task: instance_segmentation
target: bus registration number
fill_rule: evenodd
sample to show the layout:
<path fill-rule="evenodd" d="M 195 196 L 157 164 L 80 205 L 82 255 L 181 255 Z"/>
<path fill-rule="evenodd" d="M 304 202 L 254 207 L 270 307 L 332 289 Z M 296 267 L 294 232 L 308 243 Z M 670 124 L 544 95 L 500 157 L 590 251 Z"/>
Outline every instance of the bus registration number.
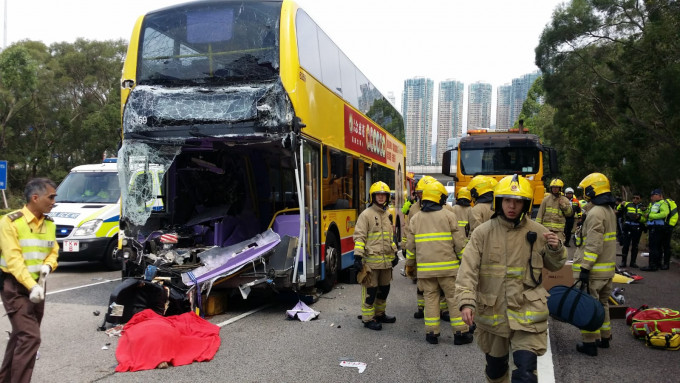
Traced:
<path fill-rule="evenodd" d="M 65 240 L 63 243 L 63 247 L 62 251 L 67 252 L 79 252 L 79 241 L 75 240 Z"/>

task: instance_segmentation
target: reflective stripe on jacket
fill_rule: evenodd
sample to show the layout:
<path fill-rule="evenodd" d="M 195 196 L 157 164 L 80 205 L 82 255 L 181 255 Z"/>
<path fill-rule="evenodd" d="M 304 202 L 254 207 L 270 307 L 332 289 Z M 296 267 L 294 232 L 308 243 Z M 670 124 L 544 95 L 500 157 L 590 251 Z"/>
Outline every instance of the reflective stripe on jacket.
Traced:
<path fill-rule="evenodd" d="M 471 211 L 472 207 L 468 206 L 464 206 L 456 204 L 452 207 L 453 211 L 456 216 L 458 220 L 458 227 L 465 231 L 465 227 L 469 225 Z"/>
<path fill-rule="evenodd" d="M 472 306 L 475 311 L 475 321 L 479 327 L 500 336 L 508 336 L 512 330 L 519 330 L 535 333 L 546 331 L 548 315 L 547 298 L 548 294 L 542 285 L 536 286 L 534 280 L 538 280 L 544 267 L 552 271 L 560 269 L 566 261 L 566 249 L 560 244 L 557 250 L 550 249 L 543 235 L 549 229 L 525 217 L 517 226 L 501 217 L 496 217 L 477 228 L 466 247 L 456 281 L 456 295 L 459 307 Z M 532 248 L 526 238 L 529 231 L 537 233 L 537 239 Z"/>
<path fill-rule="evenodd" d="M 550 194 L 544 198 L 540 206 L 536 217 L 536 221 L 552 231 L 560 232 L 564 231 L 566 217 L 572 216 L 573 214 L 571 203 L 566 197 L 562 196 L 556 197 L 552 194 Z"/>
<path fill-rule="evenodd" d="M 354 251 L 354 255 L 363 257 L 365 263 L 369 265 L 371 269 L 386 269 L 392 267 L 391 263 L 394 259 L 397 248 L 393 240 L 392 224 L 389 218 L 389 213 L 385 210 L 375 204 L 373 204 L 362 212 L 357 220 L 353 237 L 355 244 Z"/>
<path fill-rule="evenodd" d="M 617 219 L 614 211 L 609 205 L 593 205 L 588 213 L 581 229 L 581 239 L 582 245 L 576 249 L 574 256 L 574 262 L 572 268 L 574 278 L 577 280 L 582 266 L 583 267 L 590 270 L 590 279 L 608 279 L 613 277 L 615 272 L 616 250 L 616 233 Z"/>
<path fill-rule="evenodd" d="M 17 231 L 19 244 L 25 264 L 31 277 L 36 281 L 39 277 L 40 270 L 45 260 L 52 250 L 56 241 L 56 227 L 54 222 L 46 219 L 43 223 L 45 229 L 40 232 L 33 233 L 27 222 L 25 216 L 13 221 Z M 4 256 L 0 254 L 0 265 L 7 270 L 7 263 Z"/>
<path fill-rule="evenodd" d="M 464 230 L 459 227 L 456 215 L 450 210 L 446 208 L 436 211 L 422 211 L 411 218 L 407 236 L 407 255 L 406 266 L 416 266 L 418 278 L 425 278 L 455 276 L 458 271 L 466 242 Z"/>

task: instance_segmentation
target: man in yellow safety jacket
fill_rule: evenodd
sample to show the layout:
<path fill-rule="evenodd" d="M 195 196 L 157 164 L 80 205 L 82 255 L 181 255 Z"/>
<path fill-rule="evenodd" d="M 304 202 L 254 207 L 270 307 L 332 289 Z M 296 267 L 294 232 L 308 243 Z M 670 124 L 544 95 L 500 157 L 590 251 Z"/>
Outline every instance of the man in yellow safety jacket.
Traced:
<path fill-rule="evenodd" d="M 45 277 L 56 269 L 59 246 L 56 241 L 56 226 L 47 215 L 55 204 L 56 184 L 47 178 L 35 178 L 27 183 L 24 193 L 27 203 L 22 209 L 3 216 L 0 220 L 0 296 L 12 327 L 0 372 L 0 382 L 30 382 L 37 354 L 41 341 L 40 325 L 44 314 L 45 298 Z"/>
<path fill-rule="evenodd" d="M 600 173 L 591 173 L 580 182 L 578 188 L 583 190 L 585 198 L 591 203 L 582 226 L 578 231 L 577 240 L 580 244 L 575 253 L 572 268 L 574 278 L 579 280 L 588 285 L 588 292 L 602 303 L 605 314 L 604 321 L 600 329 L 593 331 L 581 330 L 583 343 L 577 344 L 577 351 L 592 356 L 597 356 L 597 348 L 608 348 L 611 338 L 611 327 L 609 311 L 609 299 L 612 289 L 612 279 L 615 273 L 616 247 L 616 233 L 617 219 L 615 209 L 615 200 L 610 191 L 610 185 L 607 177 Z"/>
<path fill-rule="evenodd" d="M 394 323 L 396 318 L 385 313 L 387 299 L 390 289 L 390 283 L 392 279 L 392 269 L 398 262 L 396 245 L 393 241 L 392 226 L 387 210 L 390 188 L 383 182 L 379 181 L 373 184 L 369 190 L 371 205 L 361 213 L 357 220 L 353 237 L 355 245 L 354 250 L 354 265 L 357 272 L 366 276 L 360 282 L 362 286 L 362 320 L 365 327 L 374 330 L 382 330 L 382 323 Z"/>
<path fill-rule="evenodd" d="M 536 218 L 536 222 L 540 223 L 553 232 L 557 234 L 561 241 L 565 242 L 565 229 L 566 217 L 573 216 L 572 203 L 560 193 L 564 185 L 563 181 L 559 179 L 553 179 L 549 185 L 550 193 L 543 200 L 539 208 Z"/>
<path fill-rule="evenodd" d="M 536 382 L 537 356 L 545 354 L 547 347 L 548 310 L 546 298 L 548 294 L 541 284 L 543 267 L 553 271 L 559 270 L 566 262 L 566 251 L 556 234 L 530 219 L 533 195 L 533 189 L 529 181 L 518 175 L 504 177 L 495 188 L 494 217 L 480 226 L 473 232 L 464 252 L 456 283 L 456 296 L 464 322 L 470 326 L 475 321 L 477 325 L 477 343 L 486 357 L 486 379 L 491 382 L 508 382 L 509 354 L 512 349 L 515 369 L 512 373 L 512 381 Z"/>
<path fill-rule="evenodd" d="M 492 204 L 494 196 L 494 188 L 498 181 L 490 176 L 479 175 L 474 177 L 467 186 L 474 201 L 474 205 L 471 210 L 469 222 L 470 224 L 470 235 L 479 226 L 490 219 L 493 214 Z"/>
<path fill-rule="evenodd" d="M 438 181 L 424 186 L 421 212 L 412 217 L 407 233 L 408 240 L 407 250 L 416 257 L 406 260 L 406 275 L 413 275 L 417 269 L 419 283 L 424 292 L 425 304 L 424 318 L 425 322 L 426 342 L 437 345 L 440 332 L 440 295 L 442 291 L 446 298 L 448 305 L 453 310 L 450 314 L 450 322 L 454 332 L 454 344 L 460 345 L 472 342 L 473 338 L 468 326 L 463 322 L 454 300 L 455 280 L 466 241 L 464 233 L 458 224 L 458 219 L 453 212 L 443 207 L 446 203 L 447 193 L 446 188 Z"/>

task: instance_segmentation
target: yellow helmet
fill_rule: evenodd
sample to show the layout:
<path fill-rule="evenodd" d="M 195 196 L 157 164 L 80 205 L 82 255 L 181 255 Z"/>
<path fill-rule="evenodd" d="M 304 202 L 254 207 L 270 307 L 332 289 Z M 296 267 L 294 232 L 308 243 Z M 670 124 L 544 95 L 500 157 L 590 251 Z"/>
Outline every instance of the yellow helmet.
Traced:
<path fill-rule="evenodd" d="M 463 187 L 459 189 L 456 196 L 456 199 L 466 199 L 470 201 L 472 200 L 470 192 L 467 187 Z"/>
<path fill-rule="evenodd" d="M 369 190 L 369 194 L 370 194 L 372 198 L 376 193 L 383 193 L 388 195 L 390 194 L 390 190 L 389 186 L 385 183 L 381 181 L 379 181 L 372 184 Z"/>
<path fill-rule="evenodd" d="M 499 181 L 494 190 L 494 204 L 493 209 L 501 208 L 501 203 L 503 198 L 521 199 L 525 201 L 523 211 L 526 213 L 531 208 L 534 192 L 530 182 L 525 178 L 516 174 L 514 175 L 505 177 Z"/>
<path fill-rule="evenodd" d="M 441 205 L 443 196 L 445 199 L 448 195 L 446 188 L 440 182 L 435 180 L 434 182 L 431 182 L 424 185 L 423 194 L 422 200 L 427 201 L 431 201 Z"/>
<path fill-rule="evenodd" d="M 556 179 L 551 180 L 550 184 L 549 185 L 550 188 L 555 187 L 559 187 L 561 190 L 564 186 L 564 184 L 562 180 L 556 178 Z"/>
<path fill-rule="evenodd" d="M 473 177 L 467 187 L 471 194 L 472 198 L 477 199 L 482 195 L 489 192 L 494 190 L 494 188 L 498 182 L 494 178 L 487 176 L 481 175 Z"/>
<path fill-rule="evenodd" d="M 424 186 L 433 182 L 439 182 L 433 177 L 428 175 L 424 175 L 418 182 L 415 189 L 416 192 L 421 192 L 424 190 Z"/>
<path fill-rule="evenodd" d="M 587 176 L 579 183 L 578 188 L 584 190 L 584 197 L 586 201 L 590 201 L 593 198 L 604 193 L 610 192 L 610 185 L 609 181 L 606 176 L 601 173 L 592 173 Z"/>

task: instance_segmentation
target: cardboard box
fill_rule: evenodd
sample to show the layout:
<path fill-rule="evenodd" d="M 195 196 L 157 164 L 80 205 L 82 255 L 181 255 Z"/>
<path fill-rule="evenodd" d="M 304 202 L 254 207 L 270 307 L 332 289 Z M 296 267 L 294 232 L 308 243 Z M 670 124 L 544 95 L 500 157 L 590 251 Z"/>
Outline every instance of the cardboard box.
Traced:
<path fill-rule="evenodd" d="M 228 290 L 212 290 L 207 300 L 205 294 L 202 294 L 202 303 L 205 315 L 210 316 L 221 314 L 227 311 L 227 304 L 229 296 Z"/>
<path fill-rule="evenodd" d="M 544 268 L 543 273 L 542 286 L 547 290 L 557 285 L 573 286 L 574 282 L 572 268 L 572 261 L 567 261 L 563 267 L 559 270 L 553 272 L 548 270 Z"/>

